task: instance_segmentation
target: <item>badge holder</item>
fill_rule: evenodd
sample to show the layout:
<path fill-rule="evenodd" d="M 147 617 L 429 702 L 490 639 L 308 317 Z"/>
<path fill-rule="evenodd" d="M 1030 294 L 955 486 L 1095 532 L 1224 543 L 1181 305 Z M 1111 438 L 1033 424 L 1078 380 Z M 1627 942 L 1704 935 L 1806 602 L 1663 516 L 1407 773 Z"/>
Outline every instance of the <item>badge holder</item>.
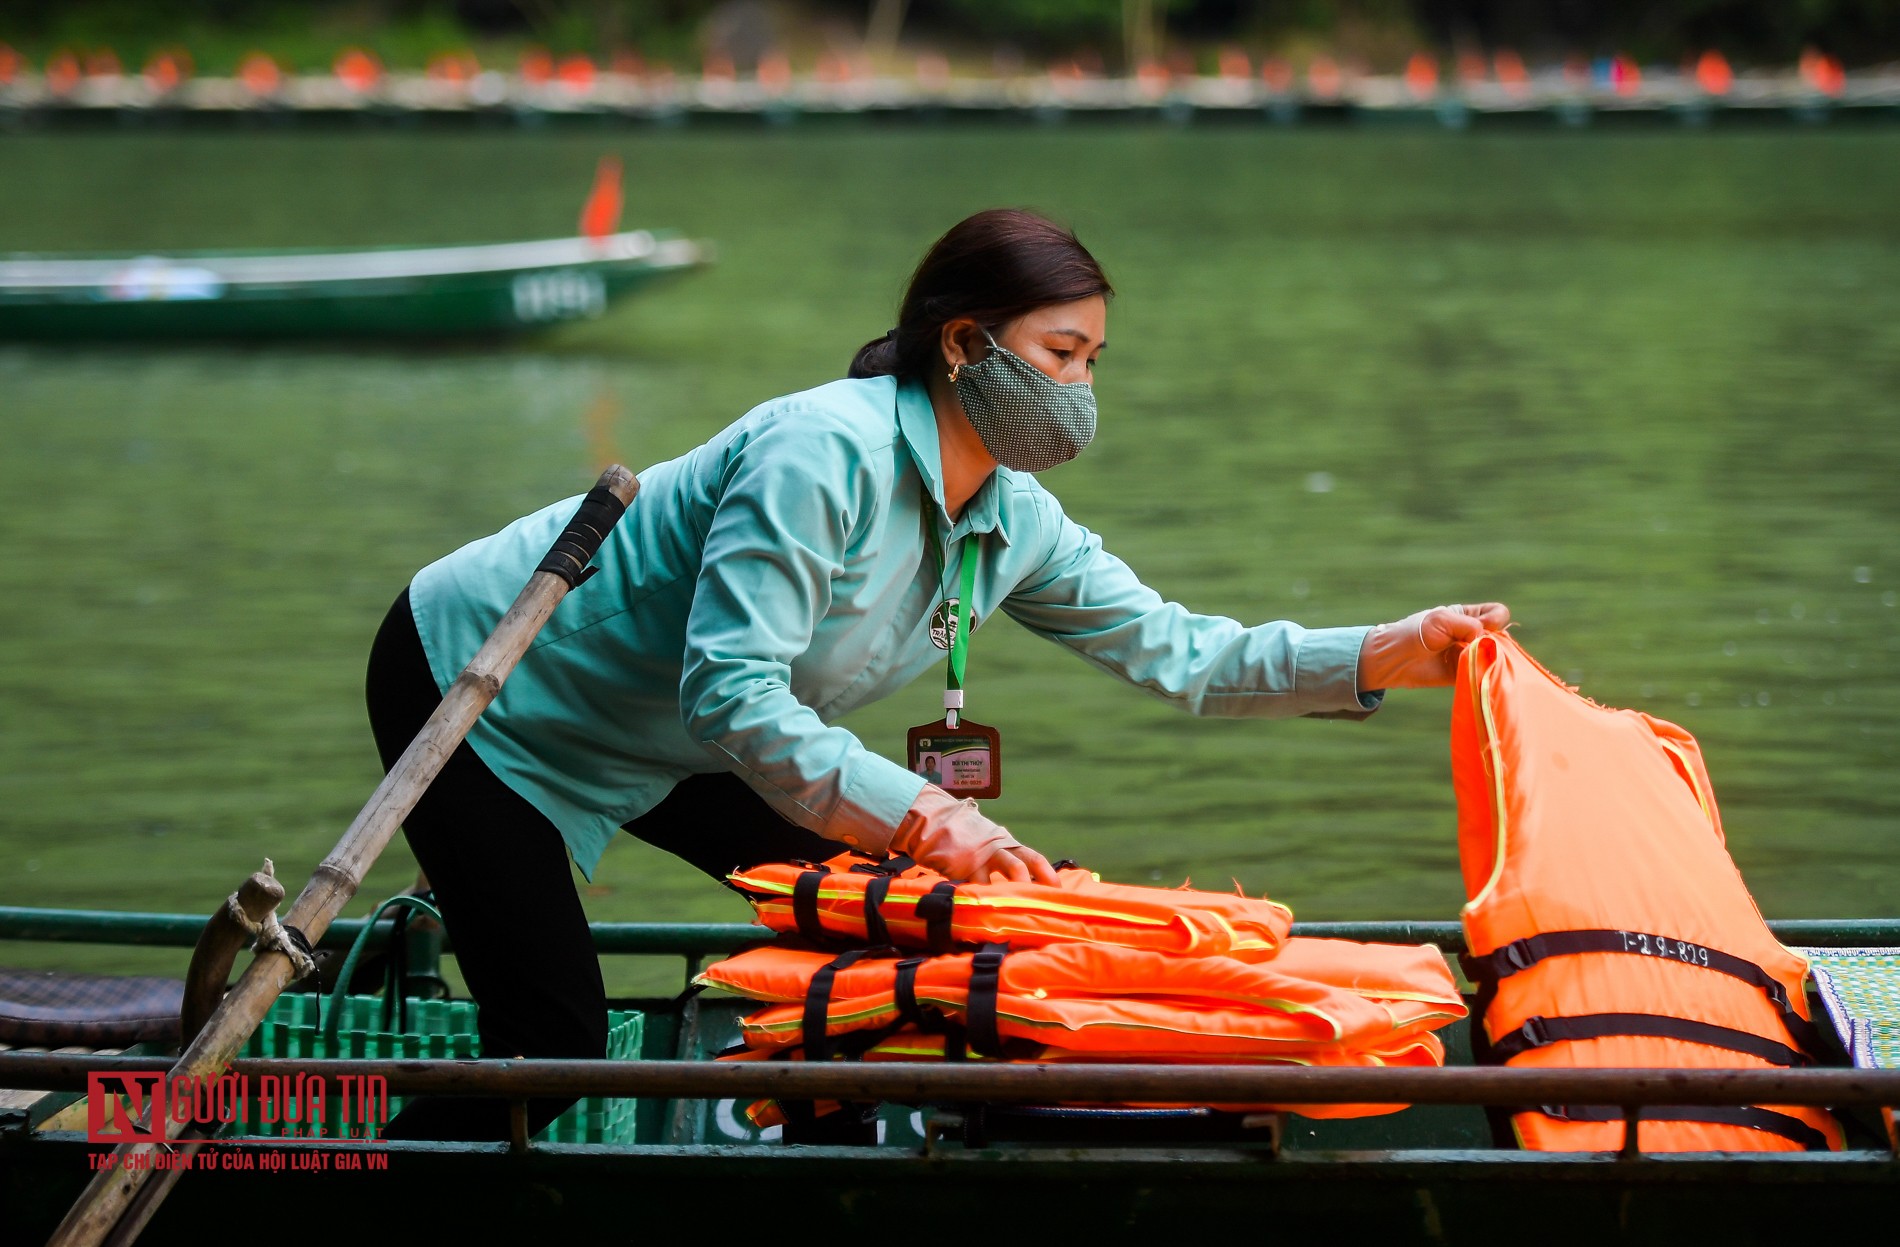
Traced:
<path fill-rule="evenodd" d="M 966 667 L 977 553 L 975 540 L 964 538 L 959 597 L 945 604 L 948 659 L 943 719 L 909 729 L 907 741 L 908 768 L 958 798 L 991 799 L 1001 795 L 1000 733 L 994 728 L 964 718 L 961 712 L 964 704 L 963 675 Z M 933 552 L 937 549 L 935 541 L 926 535 Z"/>
<path fill-rule="evenodd" d="M 946 718 L 909 729 L 907 743 L 908 768 L 958 798 L 993 799 L 1001 795 L 1000 734 L 995 728 L 962 718 L 958 707 L 946 707 Z M 946 691 L 946 702 L 954 694 L 960 704 L 962 690 Z"/>

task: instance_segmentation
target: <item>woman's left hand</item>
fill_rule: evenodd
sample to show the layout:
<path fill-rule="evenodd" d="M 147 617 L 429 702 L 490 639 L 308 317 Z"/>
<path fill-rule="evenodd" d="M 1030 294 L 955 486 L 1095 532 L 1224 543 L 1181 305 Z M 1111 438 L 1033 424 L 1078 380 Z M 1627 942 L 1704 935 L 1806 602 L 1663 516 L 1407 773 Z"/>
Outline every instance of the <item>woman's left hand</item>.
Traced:
<path fill-rule="evenodd" d="M 1359 656 L 1358 685 L 1360 691 L 1447 686 L 1454 682 L 1461 648 L 1487 631 L 1502 631 L 1510 621 L 1510 610 L 1502 603 L 1490 603 L 1434 607 L 1373 629 L 1366 637 Z"/>

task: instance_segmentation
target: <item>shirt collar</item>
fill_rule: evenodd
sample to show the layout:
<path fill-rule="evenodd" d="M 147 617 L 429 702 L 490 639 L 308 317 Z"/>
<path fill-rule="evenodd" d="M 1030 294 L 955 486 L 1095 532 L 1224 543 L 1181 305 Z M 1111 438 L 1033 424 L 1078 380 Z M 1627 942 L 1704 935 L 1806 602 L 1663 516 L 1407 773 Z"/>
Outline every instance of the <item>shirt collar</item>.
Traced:
<path fill-rule="evenodd" d="M 988 533 L 1007 546 L 1009 538 L 1000 521 L 1000 495 L 1003 476 L 1007 470 L 999 468 L 979 489 L 966 506 L 959 520 L 951 526 L 945 509 L 940 446 L 935 415 L 925 384 L 920 378 L 899 381 L 896 400 L 899 431 L 909 449 L 915 466 L 935 506 L 936 518 L 940 524 L 949 525 L 952 539 L 967 533 Z"/>

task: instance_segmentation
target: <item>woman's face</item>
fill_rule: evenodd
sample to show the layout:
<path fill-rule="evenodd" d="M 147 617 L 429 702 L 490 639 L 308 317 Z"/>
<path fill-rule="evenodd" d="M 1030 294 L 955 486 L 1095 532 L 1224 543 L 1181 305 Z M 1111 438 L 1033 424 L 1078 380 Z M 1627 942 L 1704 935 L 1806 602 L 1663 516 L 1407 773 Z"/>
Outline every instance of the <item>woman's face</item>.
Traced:
<path fill-rule="evenodd" d="M 1105 347 L 1106 298 L 1098 295 L 1079 300 L 1042 306 L 1004 325 L 993 334 L 998 343 L 1059 383 L 1092 382 L 1096 362 Z M 946 327 L 945 355 L 949 364 L 981 362 L 989 350 L 981 330 L 973 321 L 961 321 Z"/>

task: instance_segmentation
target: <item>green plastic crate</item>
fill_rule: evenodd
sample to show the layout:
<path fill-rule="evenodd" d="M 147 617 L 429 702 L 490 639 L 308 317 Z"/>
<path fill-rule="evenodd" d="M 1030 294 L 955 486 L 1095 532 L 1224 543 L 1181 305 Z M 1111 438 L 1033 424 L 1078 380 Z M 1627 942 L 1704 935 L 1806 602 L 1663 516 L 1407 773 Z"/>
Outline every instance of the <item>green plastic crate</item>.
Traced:
<path fill-rule="evenodd" d="M 409 999 L 404 1030 L 398 1032 L 384 1029 L 384 999 L 378 995 L 341 997 L 342 1016 L 333 1050 L 326 1044 L 315 994 L 282 995 L 246 1044 L 242 1056 L 298 1059 L 369 1058 L 471 1059 L 480 1055 L 474 1002 Z M 634 1140 L 636 1100 L 626 1098 L 589 1097 L 578 1102 L 536 1136 L 538 1141 L 572 1143 L 629 1143 Z M 620 1061 L 640 1058 L 645 1016 L 638 1011 L 610 1011 L 607 1057 Z M 250 1122 L 235 1123 L 225 1133 L 234 1135 L 280 1137 L 292 1134 L 295 1124 Z M 333 1097 L 326 1109 L 324 1134 L 333 1138 L 341 1103 Z M 392 1116 L 407 1101 L 395 1096 L 390 1104 Z"/>

